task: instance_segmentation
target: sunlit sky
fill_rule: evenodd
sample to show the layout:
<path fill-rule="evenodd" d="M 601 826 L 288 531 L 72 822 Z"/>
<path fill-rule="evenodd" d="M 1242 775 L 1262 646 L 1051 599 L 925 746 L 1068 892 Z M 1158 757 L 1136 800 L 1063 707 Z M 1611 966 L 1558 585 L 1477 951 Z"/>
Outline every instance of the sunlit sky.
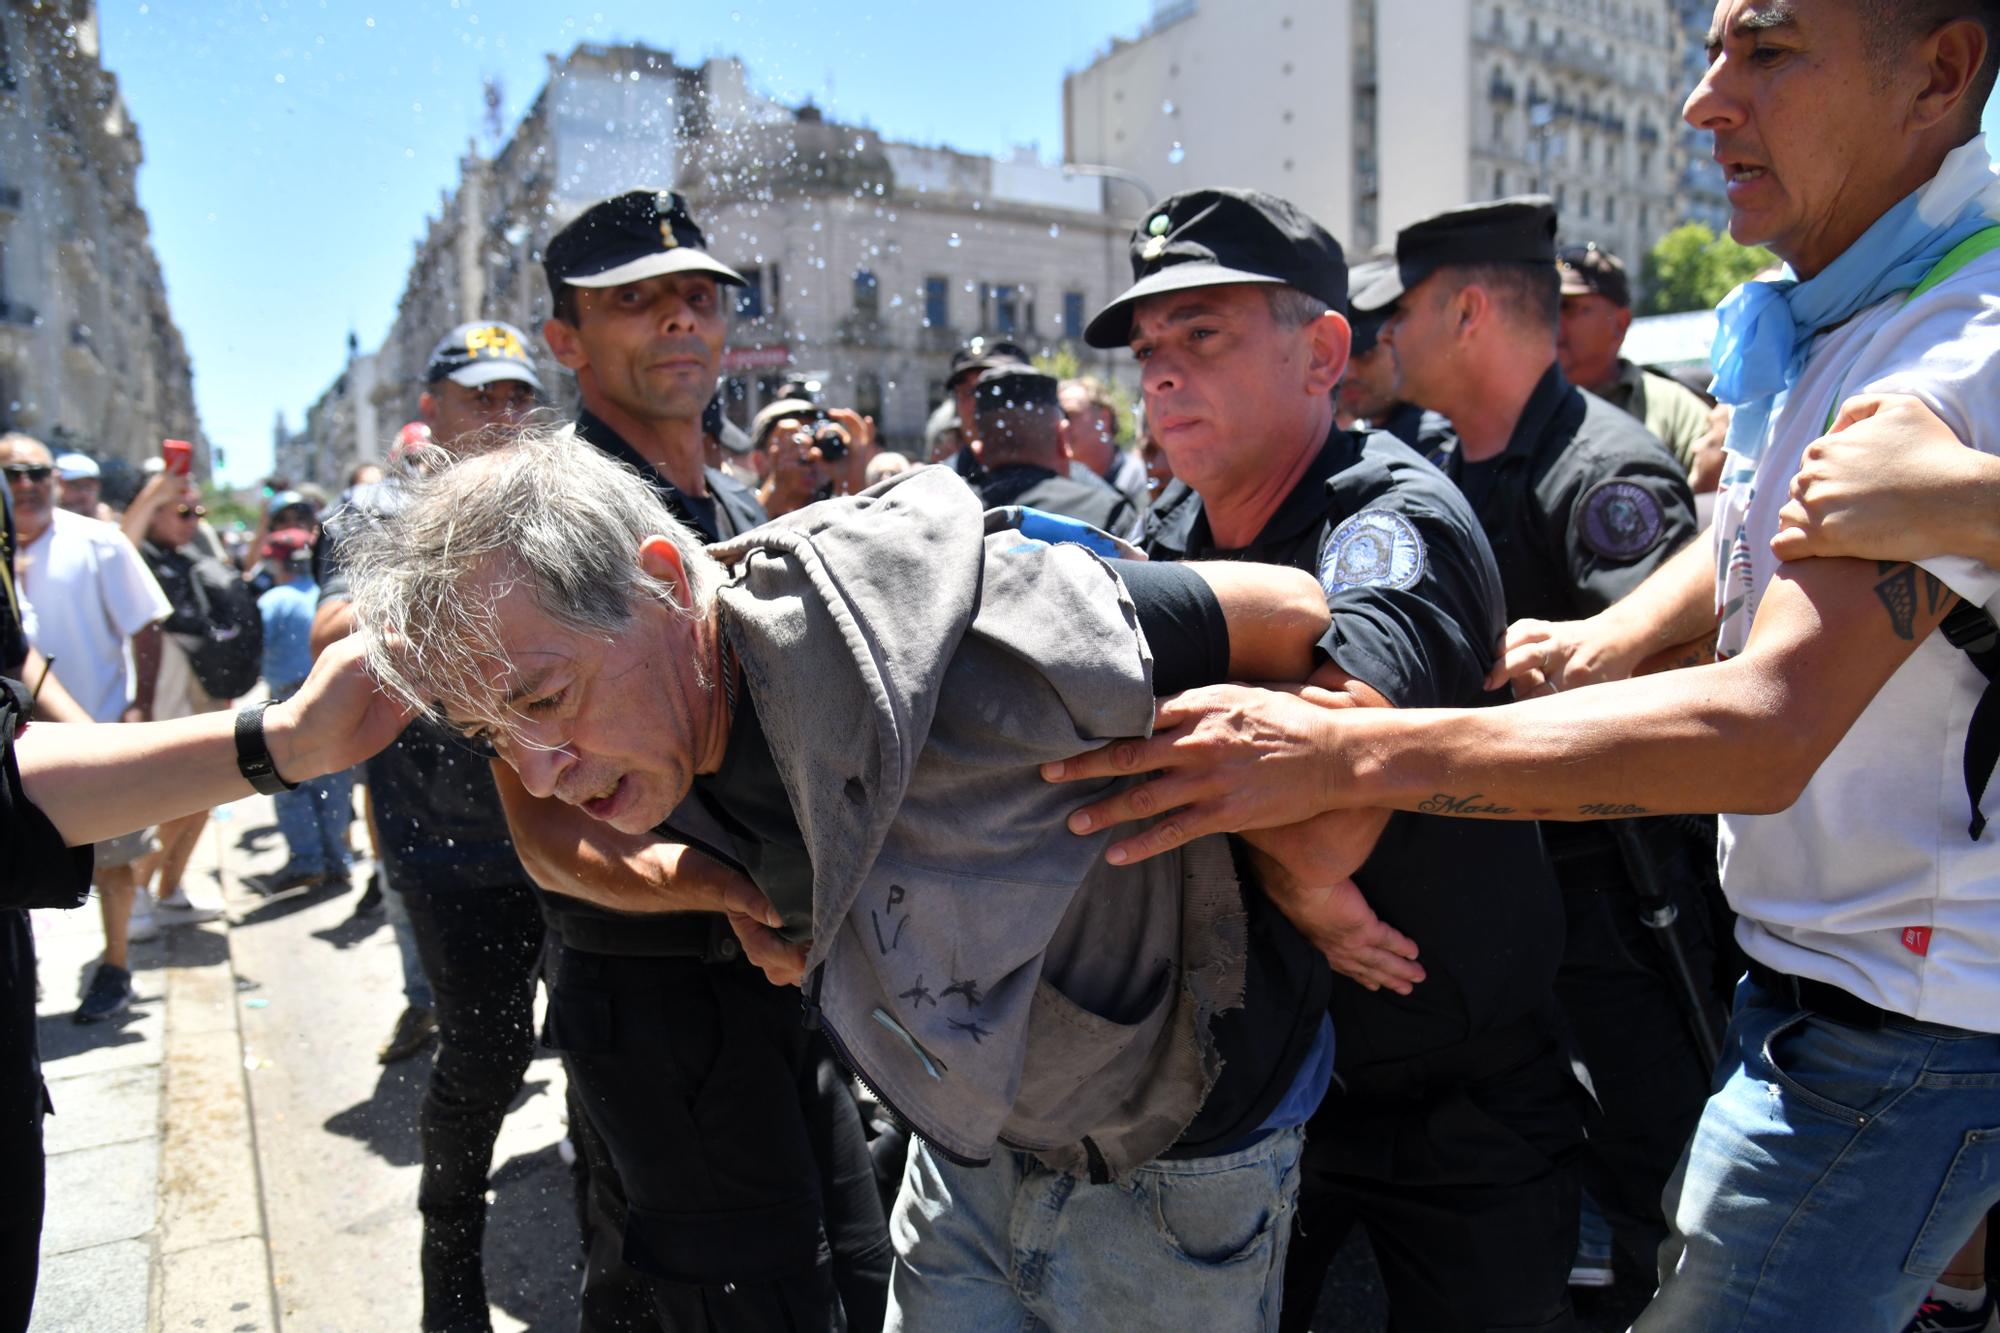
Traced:
<path fill-rule="evenodd" d="M 1031 143 L 1051 162 L 1061 156 L 1061 77 L 1149 18 L 1151 0 L 1014 0 L 999 9 L 904 0 L 648 0 L 602 0 L 573 7 L 545 0 L 103 0 L 100 11 L 103 62 L 118 76 L 147 155 L 138 181 L 176 319 L 194 360 L 197 403 L 208 438 L 226 451 L 225 478 L 246 483 L 269 469 L 273 416 L 282 408 L 293 425 L 342 368 L 350 328 L 372 349 L 389 328 L 417 239 L 473 139 L 487 149 L 482 88 L 493 77 L 504 89 L 503 125 L 510 132 L 546 78 L 545 55 L 567 53 L 576 43 L 637 41 L 671 51 L 683 65 L 721 54 L 741 56 L 757 89 L 791 104 L 810 96 L 833 114 L 902 138 L 998 155 Z M 2000 140 L 2000 99 L 1986 113 L 1988 132 Z"/>

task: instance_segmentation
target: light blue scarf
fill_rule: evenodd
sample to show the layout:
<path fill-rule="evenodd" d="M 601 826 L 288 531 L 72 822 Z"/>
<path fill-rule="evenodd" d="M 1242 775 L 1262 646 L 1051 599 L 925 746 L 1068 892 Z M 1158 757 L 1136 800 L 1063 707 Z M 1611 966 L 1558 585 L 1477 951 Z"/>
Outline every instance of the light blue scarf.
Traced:
<path fill-rule="evenodd" d="M 1768 445 L 1771 419 L 1800 376 L 1814 336 L 1895 293 L 1912 289 L 1956 244 L 1992 224 L 1987 197 L 1994 169 L 1980 137 L 1949 155 L 1936 178 L 1892 207 L 1826 268 L 1810 280 L 1799 281 L 1788 265 L 1781 279 L 1740 284 L 1717 308 L 1718 326 L 1712 350 L 1715 396 L 1735 409 L 1726 440 L 1727 449 L 1753 465 Z M 1945 222 L 1931 223 L 1923 214 L 1936 215 L 1942 202 L 1948 210 Z M 1941 186 L 1960 198 L 1949 202 L 1936 198 Z"/>

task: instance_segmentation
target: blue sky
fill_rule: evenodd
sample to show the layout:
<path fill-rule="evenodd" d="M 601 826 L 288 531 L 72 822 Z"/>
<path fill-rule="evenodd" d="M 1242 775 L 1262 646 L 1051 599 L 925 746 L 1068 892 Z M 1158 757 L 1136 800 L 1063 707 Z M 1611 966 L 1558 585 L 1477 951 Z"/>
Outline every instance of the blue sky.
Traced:
<path fill-rule="evenodd" d="M 226 478 L 249 482 L 268 468 L 272 418 L 282 408 L 294 424 L 341 368 L 350 327 L 369 349 L 386 333 L 417 239 L 471 140 L 484 139 L 482 85 L 493 77 L 504 87 L 503 122 L 509 132 L 546 78 L 545 56 L 584 42 L 644 41 L 690 64 L 717 53 L 742 56 L 757 88 L 791 103 L 810 96 L 837 114 L 899 137 L 998 154 L 1031 142 L 1051 161 L 1061 154 L 1061 76 L 1148 19 L 1151 0 L 1011 0 L 1001 11 L 904 0 L 708 0 L 586 0 L 574 7 L 533 0 L 101 0 L 102 58 L 119 77 L 148 157 L 139 179 L 174 314 L 194 360 L 198 406 L 211 441 L 227 450 Z M 1988 131 L 2000 139 L 2000 100 L 1987 112 Z"/>

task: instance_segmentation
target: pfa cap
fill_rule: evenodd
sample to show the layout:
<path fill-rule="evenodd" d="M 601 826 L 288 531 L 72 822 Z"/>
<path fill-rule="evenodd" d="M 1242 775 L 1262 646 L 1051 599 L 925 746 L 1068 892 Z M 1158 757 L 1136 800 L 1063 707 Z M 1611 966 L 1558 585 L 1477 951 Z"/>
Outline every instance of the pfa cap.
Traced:
<path fill-rule="evenodd" d="M 1557 266 L 1561 281 L 1560 294 L 1565 297 L 1595 295 L 1604 296 L 1620 307 L 1629 308 L 1631 304 L 1630 282 L 1624 265 L 1617 257 L 1593 244 L 1567 247 L 1558 255 Z"/>
<path fill-rule="evenodd" d="M 1393 313 L 1403 291 L 1397 264 L 1392 257 L 1368 261 L 1353 268 L 1350 274 L 1350 322 L 1353 328 L 1351 355 L 1357 357 L 1365 354 L 1375 346 L 1382 328 Z"/>
<path fill-rule="evenodd" d="M 1555 262 L 1556 211 L 1549 197 L 1531 194 L 1447 210 L 1404 229 L 1397 237 L 1396 256 L 1401 284 L 1405 290 L 1413 288 L 1441 267 L 1506 263 L 1549 265 Z"/>
<path fill-rule="evenodd" d="M 947 390 L 953 390 L 964 380 L 998 367 L 1032 365 L 1029 356 L 1021 346 L 1011 341 L 989 339 L 979 336 L 970 339 L 953 354 L 946 383 Z"/>
<path fill-rule="evenodd" d="M 1059 404 L 1059 380 L 1029 365 L 1002 365 L 982 372 L 974 388 L 975 409 L 984 409 L 1000 405 L 1013 406 L 1054 406 Z"/>
<path fill-rule="evenodd" d="M 1286 285 L 1318 299 L 1334 310 L 1345 311 L 1348 293 L 1346 261 L 1339 243 L 1322 227 L 1290 201 L 1254 190 L 1210 188 L 1173 194 L 1155 206 L 1130 239 L 1134 284 L 1100 311 L 1085 329 L 1085 342 L 1099 348 L 1121 347 L 1129 341 L 1133 308 L 1138 301 L 1156 294 L 1200 286 L 1251 283 Z"/>
<path fill-rule="evenodd" d="M 431 352 L 425 374 L 426 384 L 448 379 L 469 389 L 501 381 L 520 381 L 539 393 L 543 390 L 532 362 L 525 335 L 516 326 L 498 321 L 463 323 L 446 334 Z"/>
<path fill-rule="evenodd" d="M 705 236 L 689 214 L 683 197 L 665 189 L 633 190 L 593 204 L 552 238 L 544 250 L 544 267 L 552 292 L 564 283 L 574 287 L 607 288 L 673 272 L 700 272 L 726 283 L 744 285 L 744 277 L 706 252 Z"/>
<path fill-rule="evenodd" d="M 57 456 L 54 460 L 54 467 L 59 478 L 65 482 L 99 478 L 101 474 L 99 466 L 95 461 L 83 454 L 71 452 Z"/>

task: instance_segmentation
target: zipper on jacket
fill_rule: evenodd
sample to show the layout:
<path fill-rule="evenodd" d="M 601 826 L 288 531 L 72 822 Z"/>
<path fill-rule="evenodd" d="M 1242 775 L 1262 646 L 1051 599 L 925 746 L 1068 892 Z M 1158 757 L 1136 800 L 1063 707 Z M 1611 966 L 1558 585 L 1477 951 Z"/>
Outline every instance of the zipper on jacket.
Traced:
<path fill-rule="evenodd" d="M 839 1061 L 889 1114 L 896 1123 L 921 1141 L 933 1152 L 959 1166 L 974 1168 L 986 1166 L 991 1158 L 972 1158 L 942 1147 L 934 1136 L 924 1131 L 871 1081 L 852 1058 L 834 1028 L 820 1017 L 817 1002 L 817 978 L 824 967 L 823 963 L 815 973 L 814 999 L 809 1002 L 810 1022 L 823 1032 Z"/>

